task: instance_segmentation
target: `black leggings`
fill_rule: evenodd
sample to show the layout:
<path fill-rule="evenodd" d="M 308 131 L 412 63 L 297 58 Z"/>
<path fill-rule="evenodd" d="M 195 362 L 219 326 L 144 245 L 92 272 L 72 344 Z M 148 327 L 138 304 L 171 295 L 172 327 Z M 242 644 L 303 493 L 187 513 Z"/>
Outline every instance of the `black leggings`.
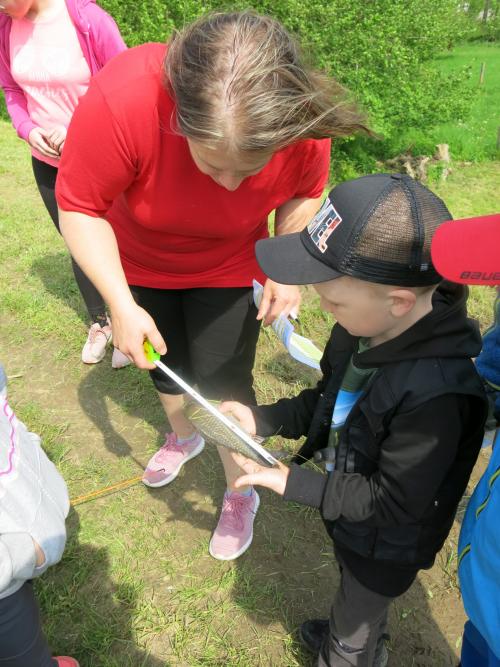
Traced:
<path fill-rule="evenodd" d="M 33 588 L 31 582 L 26 582 L 17 592 L 0 600 L 0 667 L 57 667 L 57 663 L 52 657 L 41 627 L 38 605 L 33 592 Z"/>
<path fill-rule="evenodd" d="M 167 353 L 161 360 L 190 384 L 197 384 L 202 394 L 211 399 L 232 399 L 248 404 L 256 404 L 252 373 L 261 322 L 256 320 L 257 310 L 253 302 L 253 289 L 248 287 L 226 288 L 200 288 L 169 290 L 130 286 L 136 302 L 152 316 L 167 345 Z M 156 388 L 161 394 L 183 394 L 182 388 L 156 368 L 150 373 Z"/>
<path fill-rule="evenodd" d="M 58 169 L 32 156 L 32 163 L 33 171 L 36 183 L 44 204 L 58 232 L 60 233 L 57 204 L 55 196 L 55 188 Z M 100 294 L 89 279 L 72 258 L 72 263 L 75 279 L 89 314 L 92 321 L 96 320 L 97 316 L 102 316 L 107 311 L 103 300 Z"/>

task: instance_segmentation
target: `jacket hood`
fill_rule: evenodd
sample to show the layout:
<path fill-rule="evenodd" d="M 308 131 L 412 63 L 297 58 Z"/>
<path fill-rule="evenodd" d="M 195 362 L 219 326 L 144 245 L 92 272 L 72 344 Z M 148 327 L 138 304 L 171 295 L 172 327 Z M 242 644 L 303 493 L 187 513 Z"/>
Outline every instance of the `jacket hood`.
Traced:
<path fill-rule="evenodd" d="M 395 338 L 361 353 L 354 352 L 353 360 L 356 366 L 363 368 L 377 367 L 395 362 L 435 357 L 446 358 L 467 358 L 476 357 L 480 352 L 482 343 L 479 327 L 476 321 L 468 318 L 466 304 L 469 290 L 461 285 L 445 282 L 438 287 L 433 296 L 433 310 L 404 332 Z"/>
<path fill-rule="evenodd" d="M 84 33 L 88 32 L 90 28 L 88 20 L 85 20 L 82 14 L 81 10 L 88 5 L 95 2 L 95 0 L 65 0 L 70 15 L 74 24 Z"/>

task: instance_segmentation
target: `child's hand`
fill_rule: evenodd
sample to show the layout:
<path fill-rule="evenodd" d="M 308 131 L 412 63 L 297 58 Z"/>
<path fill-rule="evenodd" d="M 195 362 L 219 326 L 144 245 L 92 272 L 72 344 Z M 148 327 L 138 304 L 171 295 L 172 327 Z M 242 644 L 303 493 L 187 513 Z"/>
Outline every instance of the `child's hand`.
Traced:
<path fill-rule="evenodd" d="M 290 470 L 289 468 L 281 463 L 278 463 L 278 467 L 271 468 L 262 466 L 255 462 L 239 454 L 234 454 L 234 459 L 241 468 L 247 473 L 236 480 L 234 484 L 235 488 L 255 485 L 265 487 L 282 496 L 285 490 Z"/>
<path fill-rule="evenodd" d="M 225 401 L 218 406 L 219 411 L 224 414 L 229 414 L 237 419 L 241 426 L 249 435 L 254 436 L 256 435 L 256 423 L 252 411 L 247 406 L 235 401 Z"/>

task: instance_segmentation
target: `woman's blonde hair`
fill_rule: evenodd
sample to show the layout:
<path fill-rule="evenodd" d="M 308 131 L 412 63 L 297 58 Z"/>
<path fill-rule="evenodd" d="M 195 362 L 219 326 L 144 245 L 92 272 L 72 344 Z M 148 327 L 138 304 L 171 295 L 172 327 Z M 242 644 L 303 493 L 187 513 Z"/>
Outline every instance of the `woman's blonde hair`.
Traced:
<path fill-rule="evenodd" d="M 164 63 L 165 84 L 176 103 L 176 130 L 186 137 L 214 148 L 223 146 L 231 152 L 272 152 L 303 139 L 318 139 L 346 136 L 358 131 L 369 132 L 363 116 L 348 99 L 345 89 L 334 80 L 308 66 L 303 59 L 297 42 L 277 20 L 248 11 L 228 13 L 216 13 L 200 18 L 172 37 Z"/>

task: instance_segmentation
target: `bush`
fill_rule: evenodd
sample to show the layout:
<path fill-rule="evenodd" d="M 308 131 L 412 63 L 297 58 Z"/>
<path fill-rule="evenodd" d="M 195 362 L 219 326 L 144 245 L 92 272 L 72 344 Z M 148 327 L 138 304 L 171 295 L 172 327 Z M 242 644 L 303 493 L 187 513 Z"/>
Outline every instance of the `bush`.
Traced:
<path fill-rule="evenodd" d="M 254 0 L 252 7 L 257 11 L 272 15 L 284 23 L 298 38 L 314 63 L 347 86 L 369 115 L 372 127 L 385 138 L 381 143 L 362 139 L 338 142 L 334 152 L 337 159 L 350 159 L 350 170 L 369 171 L 375 167 L 375 158 L 389 157 L 401 128 L 423 129 L 431 125 L 464 116 L 471 97 L 471 90 L 467 85 L 468 71 L 452 75 L 442 75 L 432 60 L 465 36 L 470 27 L 463 14 L 457 10 L 456 0 L 369 0 Z M 178 28 L 206 11 L 244 9 L 248 4 L 239 0 L 206 0 L 203 4 L 190 0 L 167 0 L 166 6 L 159 0 L 140 3 L 121 0 L 103 0 L 103 5 L 116 19 L 128 44 L 132 45 L 151 40 L 164 40 L 173 28 Z"/>
<path fill-rule="evenodd" d="M 500 40 L 500 0 L 469 0 L 464 7 L 464 12 L 469 24 L 469 41 L 481 41 L 494 42 Z"/>
<path fill-rule="evenodd" d="M 455 0 L 336 0 L 254 0 L 253 9 L 275 16 L 297 35 L 313 62 L 345 84 L 369 114 L 371 126 L 386 139 L 378 145 L 363 140 L 338 142 L 335 151 L 337 156 L 346 155 L 365 171 L 374 165 L 372 154 L 381 155 L 388 151 L 401 128 L 421 128 L 462 115 L 472 94 L 466 84 L 467 72 L 445 77 L 432 62 L 436 56 L 449 48 L 466 33 L 467 23 Z M 241 0 L 205 0 L 204 4 L 193 0 L 149 0 L 143 3 L 136 0 L 101 0 L 104 8 L 114 16 L 128 45 L 132 46 L 148 41 L 164 41 L 172 31 L 207 11 L 245 8 L 248 4 Z"/>

